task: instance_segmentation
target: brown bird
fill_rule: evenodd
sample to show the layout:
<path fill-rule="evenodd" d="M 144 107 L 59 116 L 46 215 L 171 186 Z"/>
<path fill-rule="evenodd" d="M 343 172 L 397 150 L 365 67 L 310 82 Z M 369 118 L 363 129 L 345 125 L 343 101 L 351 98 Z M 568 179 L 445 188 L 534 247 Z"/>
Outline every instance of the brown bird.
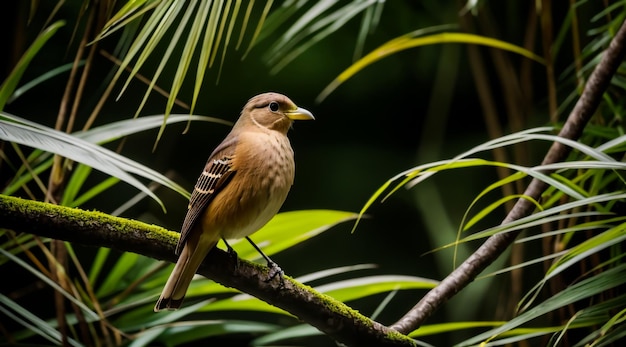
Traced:
<path fill-rule="evenodd" d="M 293 150 L 286 135 L 294 120 L 313 120 L 313 115 L 308 111 L 298 107 L 286 96 L 276 93 L 264 93 L 251 98 L 244 107 L 238 120 L 230 132 L 211 154 L 194 188 L 176 249 L 179 258 L 154 308 L 155 312 L 165 309 L 173 310 L 180 307 L 193 277 L 204 258 L 220 239 L 236 239 L 246 237 L 265 258 L 269 266 L 282 275 L 282 271 L 247 237 L 261 228 L 279 211 L 294 181 L 295 166 Z M 228 250 L 233 251 L 227 242 Z"/>

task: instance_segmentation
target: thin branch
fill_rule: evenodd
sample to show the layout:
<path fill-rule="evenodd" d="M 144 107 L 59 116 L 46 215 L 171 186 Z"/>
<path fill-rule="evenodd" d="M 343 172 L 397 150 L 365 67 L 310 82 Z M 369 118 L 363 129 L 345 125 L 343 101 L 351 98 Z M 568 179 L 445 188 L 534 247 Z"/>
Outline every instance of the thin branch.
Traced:
<path fill-rule="evenodd" d="M 262 265 L 235 258 L 220 249 L 213 249 L 205 259 L 198 273 L 228 287 L 232 287 L 252 295 L 292 314 L 338 341 L 349 346 L 415 346 L 415 341 L 364 316 L 344 304 L 309 287 L 301 284 L 286 276 L 283 287 L 278 279 L 270 282 L 264 282 L 268 275 L 268 268 Z M 158 259 L 174 262 L 178 259 L 174 253 L 179 234 L 159 227 L 95 212 L 87 211 L 0 195 L 0 227 L 90 246 L 103 247 L 132 252 Z"/>
<path fill-rule="evenodd" d="M 436 287 L 429 292 L 408 312 L 397 322 L 393 324 L 391 328 L 406 334 L 416 329 L 445 302 L 466 286 L 512 244 L 520 231 L 497 234 L 489 238 L 472 255 L 450 274 Z M 559 134 L 560 137 L 576 140 L 580 137 L 586 125 L 599 106 L 602 97 L 618 67 L 624 58 L 626 50 L 626 20 L 611 42 L 610 46 L 603 54 L 602 59 L 588 79 L 583 92 Z M 529 215 L 534 211 L 534 205 L 527 199 L 519 199 L 501 224 L 506 224 Z M 544 158 L 543 164 L 556 163 L 565 160 L 571 148 L 555 141 Z M 523 193 L 537 201 L 548 186 L 544 182 L 534 179 Z"/>

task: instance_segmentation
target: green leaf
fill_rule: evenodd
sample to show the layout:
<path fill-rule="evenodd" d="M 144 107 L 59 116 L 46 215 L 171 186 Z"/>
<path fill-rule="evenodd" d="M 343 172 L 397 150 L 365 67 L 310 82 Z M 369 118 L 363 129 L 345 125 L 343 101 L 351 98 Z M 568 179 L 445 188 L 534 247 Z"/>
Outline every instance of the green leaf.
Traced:
<path fill-rule="evenodd" d="M 15 90 L 23 74 L 32 60 L 39 52 L 43 46 L 59 29 L 65 25 L 65 21 L 57 21 L 45 29 L 35 40 L 20 59 L 9 75 L 0 86 L 0 110 L 3 110 L 5 105 Z"/>
<path fill-rule="evenodd" d="M 52 80 L 56 77 L 60 75 L 65 73 L 70 70 L 76 65 L 72 62 L 58 67 L 46 72 L 38 77 L 24 84 L 20 87 L 16 89 L 14 93 L 10 97 L 7 103 L 11 103 L 20 97 L 25 94 L 30 90 L 48 81 Z M 85 65 L 84 59 L 76 64 L 77 67 L 81 67 Z"/>
<path fill-rule="evenodd" d="M 193 14 L 195 9 L 196 0 L 182 1 L 174 2 L 175 6 L 187 6 L 182 18 L 177 18 L 176 14 L 167 18 L 167 26 L 164 31 L 168 30 L 169 26 L 174 26 L 176 29 L 160 62 L 141 103 L 136 113 L 136 118 L 147 101 L 148 97 L 157 81 L 161 73 L 164 69 L 171 55 L 175 50 L 182 35 L 186 28 L 187 23 Z M 172 82 L 165 111 L 165 118 L 163 123 L 159 130 L 154 146 L 155 149 L 165 129 L 166 122 L 165 121 L 169 116 L 179 91 L 182 86 L 183 81 L 195 48 L 196 42 L 190 42 L 190 39 L 197 37 L 197 30 L 192 30 L 183 50 L 180 60 L 177 65 L 177 70 Z"/>
<path fill-rule="evenodd" d="M 378 267 L 374 264 L 358 264 L 356 265 L 344 266 L 327 269 L 322 270 L 307 274 L 296 278 L 297 281 L 303 283 L 309 283 L 321 279 L 329 277 L 340 274 L 344 274 L 350 272 L 371 269 Z"/>
<path fill-rule="evenodd" d="M 184 1 L 139 0 L 126 3 L 105 26 L 98 39 L 102 38 L 124 27 L 128 27 L 131 22 L 137 25 L 139 17 L 144 17 L 140 26 L 111 83 L 116 83 L 126 68 L 133 66 L 122 87 L 118 97 L 126 91 L 130 83 L 155 54 L 160 51 L 147 89 L 134 115 L 138 116 L 162 73 L 168 65 L 174 64 L 176 68 L 165 109 L 165 119 L 168 118 L 179 93 L 194 62 L 196 62 L 196 69 L 193 93 L 191 104 L 191 112 L 195 109 L 203 83 L 207 75 L 206 70 L 211 67 L 221 46 L 223 61 L 242 4 L 240 0 L 234 1 L 209 1 L 203 0 Z M 273 1 L 266 1 L 264 9 L 258 20 L 257 28 L 253 36 L 251 46 L 257 36 Z M 241 24 L 241 41 L 252 12 L 254 1 L 250 3 Z M 226 22 L 229 22 L 224 45 L 221 44 Z M 163 123 L 159 130 L 156 145 L 163 133 L 166 123 Z M 195 54 L 198 47 L 200 54 Z"/>
<path fill-rule="evenodd" d="M 54 281 L 27 263 L 23 260 L 15 256 L 9 252 L 2 248 L 0 248 L 0 253 L 6 257 L 26 271 L 32 274 L 61 294 L 79 308 L 82 309 L 81 310 L 88 319 L 99 319 L 99 316 L 84 304 L 60 286 Z"/>
<path fill-rule="evenodd" d="M 62 344 L 63 340 L 61 333 L 47 322 L 41 319 L 28 310 L 1 293 L 0 294 L 0 312 L 14 322 L 18 323 L 34 333 L 55 344 L 60 345 Z M 67 341 L 70 345 L 79 347 L 84 346 L 71 337 L 67 337 Z"/>
<path fill-rule="evenodd" d="M 313 6 L 307 13 L 299 18 L 286 33 L 282 35 L 280 39 L 275 46 L 270 51 L 274 54 L 268 58 L 268 64 L 273 65 L 269 73 L 276 74 L 292 61 L 312 46 L 325 38 L 342 27 L 353 18 L 357 15 L 361 13 L 372 4 L 372 2 L 362 1 L 353 1 L 348 3 L 340 9 L 322 17 L 315 15 L 321 11 L 326 11 L 325 7 L 333 5 L 331 2 L 322 1 Z M 299 46 L 296 45 L 306 39 L 306 41 Z M 313 37 L 307 37 L 314 33 Z M 311 22 L 310 26 L 307 22 Z"/>
<path fill-rule="evenodd" d="M 464 329 L 469 329 L 489 327 L 497 327 L 503 325 L 506 321 L 471 321 L 469 322 L 456 322 L 435 324 L 425 325 L 420 327 L 420 328 L 409 333 L 408 336 L 413 338 L 438 334 L 447 333 L 452 333 L 457 332 Z"/>
<path fill-rule="evenodd" d="M 87 131 L 75 133 L 71 135 L 54 130 L 47 127 L 7 113 L 0 113 L 0 139 L 11 141 L 55 153 L 97 169 L 125 182 L 138 187 L 141 191 L 154 198 L 154 194 L 142 183 L 128 173 L 134 173 L 159 183 L 175 191 L 188 198 L 189 194 L 185 189 L 169 179 L 153 170 L 120 155 L 93 144 L 104 144 L 129 135 L 161 126 L 164 120 L 164 115 L 157 115 L 125 120 L 104 125 Z M 169 117 L 166 123 L 171 124 L 190 121 L 204 121 L 230 125 L 231 123 L 217 118 L 193 115 L 184 115 L 176 114 Z M 51 166 L 52 160 L 50 156 L 40 151 L 36 151 L 28 157 L 30 162 L 46 160 L 39 164 L 35 165 L 34 172 L 41 173 Z M 5 188 L 4 194 L 11 194 L 33 178 L 28 171 L 21 175 L 16 175 L 16 179 Z M 108 186 L 115 183 L 112 179 L 107 181 L 104 185 L 89 191 L 79 199 L 83 202 L 96 195 Z M 75 196 L 82 187 L 81 181 L 85 179 L 76 177 L 71 189 L 71 195 Z"/>
<path fill-rule="evenodd" d="M 113 321 L 116 327 L 124 327 L 125 332 L 139 331 L 145 329 L 145 327 L 162 327 L 183 320 L 186 316 L 198 311 L 202 307 L 207 305 L 211 300 L 205 300 L 191 305 L 187 305 L 175 311 L 171 311 L 155 313 L 153 310 L 153 305 L 143 305 L 138 307 L 134 310 L 121 316 Z"/>
<path fill-rule="evenodd" d="M 157 262 L 156 260 L 139 255 L 135 253 L 125 252 L 120 256 L 112 267 L 107 273 L 102 283 L 98 288 L 96 292 L 96 295 L 101 298 L 122 292 L 127 289 L 130 284 L 144 275 L 151 269 L 151 266 Z"/>
<path fill-rule="evenodd" d="M 72 207 L 77 207 L 81 206 L 88 201 L 102 193 L 109 190 L 113 186 L 121 181 L 114 177 L 110 177 L 97 184 L 91 188 L 81 195 L 77 197 L 69 203 L 68 202 L 67 206 Z"/>
<path fill-rule="evenodd" d="M 590 238 L 568 250 L 564 255 L 552 264 L 546 272 L 546 280 L 555 276 L 564 271 L 571 266 L 578 264 L 581 260 L 612 246 L 620 243 L 626 240 L 626 223 L 623 223 L 612 228 L 595 236 Z"/>
<path fill-rule="evenodd" d="M 582 199 L 589 194 L 568 180 L 564 180 L 562 174 L 547 175 L 543 173 L 547 170 L 576 170 L 583 169 L 622 170 L 626 169 L 626 163 L 617 161 L 604 152 L 626 140 L 626 136 L 622 140 L 595 148 L 555 135 L 541 134 L 541 132 L 552 131 L 552 127 L 541 127 L 524 130 L 488 141 L 458 155 L 451 159 L 423 164 L 401 172 L 390 179 L 375 191 L 360 211 L 354 229 L 361 218 L 374 202 L 382 197 L 383 201 L 403 187 L 411 188 L 439 172 L 447 170 L 480 166 L 490 166 L 507 168 L 518 172 L 511 176 L 491 185 L 476 198 L 470 207 L 482 196 L 501 185 L 525 176 L 530 176 L 546 183 L 550 186 L 576 199 Z M 551 164 L 532 167 L 525 167 L 508 163 L 493 161 L 469 157 L 478 153 L 484 152 L 532 140 L 558 142 L 570 147 L 594 159 Z"/>
<path fill-rule="evenodd" d="M 474 34 L 460 33 L 443 33 L 431 35 L 423 37 L 412 37 L 415 36 L 411 33 L 399 37 L 389 41 L 368 54 L 353 64 L 345 70 L 328 85 L 317 97 L 317 102 L 321 102 L 340 85 L 352 77 L 361 70 L 379 60 L 383 58 L 407 49 L 428 45 L 447 43 L 458 43 L 482 45 L 512 52 L 533 60 L 542 64 L 546 64 L 543 58 L 521 47 L 499 40 Z"/>
<path fill-rule="evenodd" d="M 168 124 L 196 121 L 209 122 L 232 126 L 232 122 L 223 120 L 218 118 L 204 116 L 184 114 L 171 114 L 165 121 L 165 116 L 162 114 L 123 120 L 106 124 L 89 130 L 84 132 L 77 132 L 72 134 L 82 139 L 97 144 L 105 144 L 124 137 L 144 131 L 158 128 L 164 121 Z"/>
<path fill-rule="evenodd" d="M 174 323 L 157 339 L 166 343 L 171 346 L 177 346 L 204 339 L 213 336 L 221 336 L 227 334 L 252 334 L 256 335 L 281 330 L 281 326 L 260 321 L 230 320 L 218 320 L 214 321 L 208 320 L 199 320 L 195 321 L 186 321 Z"/>
<path fill-rule="evenodd" d="M 266 18 L 273 3 L 273 0 L 268 0 L 265 5 L 256 27 L 249 45 L 248 48 L 244 54 L 242 59 L 246 59 L 245 58 L 248 54 L 256 42 L 257 38 L 258 38 Z"/>
<path fill-rule="evenodd" d="M 394 290 L 427 289 L 432 289 L 440 282 L 433 280 L 420 277 L 396 275 L 381 275 L 379 276 L 370 276 L 340 281 L 315 287 L 317 290 L 331 296 L 336 299 L 343 302 L 354 300 L 381 293 L 388 292 Z"/>
<path fill-rule="evenodd" d="M 92 287 L 95 287 L 95 283 L 101 272 L 112 249 L 106 248 L 99 248 L 96 253 L 88 275 L 89 281 Z"/>
<path fill-rule="evenodd" d="M 140 256 L 138 254 L 129 252 L 124 252 L 116 262 L 112 269 L 109 270 L 105 279 L 101 285 L 97 288 L 96 296 L 101 297 L 112 294 L 121 288 L 125 288 L 128 282 L 123 280 L 129 271 L 134 267 Z"/>
<path fill-rule="evenodd" d="M 118 12 L 113 15 L 105 25 L 96 40 L 100 40 L 105 37 L 117 31 L 155 7 L 163 1 L 155 0 L 128 0 Z"/>
<path fill-rule="evenodd" d="M 480 211 L 464 224 L 461 224 L 463 232 L 469 229 L 492 212 L 498 208 L 506 204 L 508 201 L 520 199 L 526 199 L 533 203 L 537 208 L 541 210 L 541 205 L 536 201 L 522 194 L 513 194 L 501 198 L 491 203 Z"/>
<path fill-rule="evenodd" d="M 192 283 L 187 292 L 187 297 L 214 296 L 218 294 L 231 293 L 240 293 L 233 289 L 225 287 L 212 281 L 201 279 L 192 281 Z M 340 274 L 345 274 L 349 272 L 375 268 L 375 264 L 357 264 L 359 265 L 345 266 L 322 270 L 297 277 L 296 280 L 301 283 L 308 283 Z M 167 267 L 163 270 L 159 286 L 160 289 L 169 276 L 173 268 L 173 265 Z"/>
<path fill-rule="evenodd" d="M 264 346 L 271 345 L 275 346 L 277 342 L 285 340 L 307 337 L 312 336 L 318 336 L 323 334 L 316 328 L 310 325 L 306 324 L 301 324 L 295 326 L 279 329 L 275 332 L 267 334 L 263 336 L 252 341 L 251 344 L 253 346 Z"/>
<path fill-rule="evenodd" d="M 50 168 L 53 163 L 53 158 L 51 154 L 38 149 L 36 149 L 28 156 L 27 161 L 29 166 L 22 165 L 13 178 L 6 186 L 2 192 L 2 194 L 11 195 L 20 189 L 26 184 L 31 181 L 37 176 Z"/>
<path fill-rule="evenodd" d="M 459 344 L 459 346 L 468 346 L 491 340 L 505 332 L 524 324 L 543 315 L 576 302 L 620 285 L 624 283 L 624 278 L 626 275 L 626 264 L 621 264 L 613 268 L 603 272 L 601 276 L 593 276 L 562 290 L 535 307 L 530 309 L 524 313 L 510 320 L 506 324 L 475 336 Z"/>
<path fill-rule="evenodd" d="M 226 55 L 226 47 L 228 47 L 230 42 L 237 18 L 241 3 L 241 0 L 237 0 L 234 5 L 234 7 L 231 15 L 226 35 L 224 44 L 224 48 L 221 55 L 220 64 L 218 74 L 216 79 L 216 83 L 219 83 Z M 197 100 L 202 82 L 202 79 L 196 78 L 196 86 L 194 90 L 193 100 Z M 232 0 L 228 0 L 225 12 L 224 17 L 227 17 L 231 7 Z M 203 71 L 198 70 L 197 76 L 204 76 Z M 222 20 L 222 24 L 224 24 L 226 20 Z M 212 59 L 209 63 L 212 64 Z"/>
<path fill-rule="evenodd" d="M 109 150 L 76 137 L 35 123 L 22 121 L 17 122 L 14 116 L 10 121 L 7 114 L 0 113 L 0 139 L 48 151 L 87 165 L 118 178 L 142 191 L 164 207 L 160 199 L 145 185 L 135 178 L 132 174 L 136 174 L 160 183 L 181 193 L 185 191 L 183 188 L 158 172 Z"/>
<path fill-rule="evenodd" d="M 383 275 L 379 276 L 369 276 L 346 280 L 339 281 L 319 286 L 314 289 L 320 292 L 326 294 L 341 302 L 345 302 L 358 299 L 377 294 L 397 290 L 422 289 L 430 289 L 435 287 L 438 282 L 433 280 L 418 277 L 395 275 Z M 218 311 L 243 310 L 278 313 L 286 313 L 280 309 L 255 298 L 247 294 L 240 294 L 228 299 L 216 301 L 202 308 L 202 311 Z"/>
<path fill-rule="evenodd" d="M 278 213 L 266 226 L 251 236 L 258 246 L 262 248 L 263 252 L 270 256 L 316 236 L 338 224 L 355 218 L 355 214 L 351 212 L 328 210 L 302 210 Z M 234 291 L 210 281 L 192 281 L 186 297 L 213 295 L 219 293 L 226 293 Z M 261 259 L 260 255 L 245 239 L 241 239 L 228 242 L 235 248 L 239 257 L 250 260 Z M 311 276 L 307 278 L 312 280 L 333 274 L 335 270 L 331 270 Z M 345 271 L 369 267 L 365 265 L 360 267 L 344 267 L 337 271 Z M 160 273 L 164 281 L 169 274 L 171 266 Z"/>
<path fill-rule="evenodd" d="M 262 248 L 263 252 L 268 255 L 274 254 L 314 237 L 340 223 L 356 218 L 356 214 L 351 212 L 338 211 L 332 210 L 302 210 L 279 213 L 269 223 L 251 236 L 257 245 Z M 247 259 L 259 259 L 261 255 L 244 239 L 228 242 L 234 247 L 240 257 Z"/>
<path fill-rule="evenodd" d="M 60 204 L 64 206 L 74 206 L 73 202 L 87 179 L 92 170 L 92 168 L 86 165 L 80 164 L 72 171 L 71 176 L 67 184 Z"/>

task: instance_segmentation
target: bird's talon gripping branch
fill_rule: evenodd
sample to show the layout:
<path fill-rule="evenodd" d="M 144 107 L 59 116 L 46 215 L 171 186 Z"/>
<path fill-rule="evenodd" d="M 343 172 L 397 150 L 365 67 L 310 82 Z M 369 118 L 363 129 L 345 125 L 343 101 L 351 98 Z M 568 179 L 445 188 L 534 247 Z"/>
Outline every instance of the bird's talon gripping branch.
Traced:
<path fill-rule="evenodd" d="M 223 241 L 227 248 L 227 253 L 231 256 L 237 257 L 238 256 L 237 253 L 231 245 L 224 239 L 223 240 Z"/>
<path fill-rule="evenodd" d="M 266 283 L 271 281 L 278 276 L 278 277 L 280 281 L 280 288 L 284 287 L 284 272 L 281 267 L 272 261 L 267 263 L 267 265 L 269 269 L 269 273 L 268 277 L 265 281 Z"/>
<path fill-rule="evenodd" d="M 235 264 L 235 268 L 237 268 L 239 261 L 238 255 L 234 248 L 230 246 L 230 244 L 225 240 L 227 239 L 222 239 L 227 248 L 227 254 L 234 260 Z"/>
<path fill-rule="evenodd" d="M 272 262 L 248 237 L 268 222 L 280 209 L 294 181 L 295 167 L 293 151 L 286 135 L 294 120 L 313 120 L 313 115 L 308 111 L 298 107 L 286 96 L 275 93 L 266 93 L 252 97 L 244 107 L 238 120 L 231 131 L 211 154 L 192 192 L 176 251 L 179 258 L 154 309 L 158 311 L 166 309 L 172 310 L 180 307 L 188 287 L 202 261 L 220 239 L 236 239 L 246 237 L 267 261 L 270 268 L 270 280 L 280 274 L 281 287 L 284 283 L 282 269 Z M 238 264 L 237 253 L 226 243 L 229 254 L 236 258 L 235 268 Z"/>

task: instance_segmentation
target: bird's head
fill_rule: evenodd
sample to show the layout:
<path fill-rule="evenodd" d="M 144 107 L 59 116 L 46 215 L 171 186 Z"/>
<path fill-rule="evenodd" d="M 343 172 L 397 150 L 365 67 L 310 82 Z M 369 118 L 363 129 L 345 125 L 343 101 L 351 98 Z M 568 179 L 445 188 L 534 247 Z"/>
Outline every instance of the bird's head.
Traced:
<path fill-rule="evenodd" d="M 299 107 L 287 97 L 281 94 L 275 93 L 264 93 L 251 98 L 243 108 L 239 123 L 243 122 L 249 124 L 251 123 L 262 128 L 278 131 L 286 134 L 294 120 L 313 120 L 314 116 L 307 110 Z"/>

